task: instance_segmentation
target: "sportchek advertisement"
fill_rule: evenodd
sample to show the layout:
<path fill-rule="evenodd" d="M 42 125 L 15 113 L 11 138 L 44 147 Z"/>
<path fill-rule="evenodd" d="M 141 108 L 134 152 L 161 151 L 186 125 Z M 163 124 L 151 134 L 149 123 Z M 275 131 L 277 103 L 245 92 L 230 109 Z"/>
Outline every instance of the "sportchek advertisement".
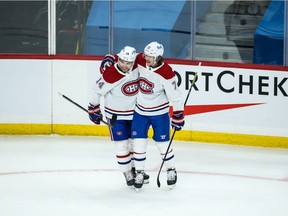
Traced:
<path fill-rule="evenodd" d="M 227 133 L 288 137 L 288 131 L 288 72 L 287 68 L 282 67 L 278 70 L 274 68 L 264 68 L 258 69 L 247 66 L 241 68 L 224 66 L 202 62 L 201 65 L 192 61 L 178 61 L 167 61 L 176 73 L 183 98 L 186 98 L 190 88 L 190 92 L 185 109 L 185 122 L 184 131 L 222 132 Z M 47 125 L 53 134 L 54 125 L 65 125 L 93 126 L 86 113 L 59 96 L 59 91 L 83 106 L 87 107 L 89 91 L 99 72 L 100 58 L 94 59 L 0 59 L 1 72 L 0 89 L 1 98 L 0 115 L 1 133 L 6 133 L 6 128 L 10 127 L 10 131 L 17 131 L 14 127 L 26 124 L 30 125 L 36 124 Z M 195 85 L 191 87 L 191 82 L 197 73 L 198 78 Z"/>

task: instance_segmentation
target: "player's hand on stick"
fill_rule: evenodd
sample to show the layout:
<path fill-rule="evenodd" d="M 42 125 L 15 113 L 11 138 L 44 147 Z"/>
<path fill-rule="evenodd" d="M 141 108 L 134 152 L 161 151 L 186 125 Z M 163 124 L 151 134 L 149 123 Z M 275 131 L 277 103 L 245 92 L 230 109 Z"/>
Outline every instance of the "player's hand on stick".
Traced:
<path fill-rule="evenodd" d="M 97 105 L 89 104 L 88 108 L 88 112 L 90 120 L 96 124 L 99 125 L 102 120 L 102 116 L 103 117 L 101 112 L 100 105 Z"/>
<path fill-rule="evenodd" d="M 180 131 L 184 125 L 185 124 L 184 117 L 184 112 L 182 111 L 177 111 L 173 112 L 173 114 L 171 123 L 172 129 L 175 129 L 176 131 Z"/>

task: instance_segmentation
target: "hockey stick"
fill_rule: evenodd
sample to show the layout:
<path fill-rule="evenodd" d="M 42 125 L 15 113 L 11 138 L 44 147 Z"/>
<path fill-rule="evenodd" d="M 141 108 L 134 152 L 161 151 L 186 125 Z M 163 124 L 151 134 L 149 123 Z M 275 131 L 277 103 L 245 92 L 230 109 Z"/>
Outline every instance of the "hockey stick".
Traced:
<path fill-rule="evenodd" d="M 88 110 L 83 107 L 77 103 L 72 100 L 68 97 L 63 94 L 62 95 L 59 91 L 58 94 L 64 98 L 78 107 L 84 111 L 88 113 L 89 113 Z M 115 114 L 113 114 L 110 123 L 107 122 L 103 120 L 100 120 L 101 122 L 110 127 L 113 127 L 117 119 L 117 115 Z"/>
<path fill-rule="evenodd" d="M 157 186 L 160 187 L 161 185 L 159 178 L 160 178 L 160 174 L 166 158 L 170 148 L 172 142 L 174 138 L 174 136 L 176 132 L 176 128 L 175 127 L 172 135 L 168 146 L 165 154 L 162 160 L 162 162 L 160 168 L 158 172 L 157 181 Z M 197 72 L 196 72 L 194 77 L 191 83 L 191 85 L 187 94 L 186 99 L 184 103 L 184 108 L 186 104 L 190 95 L 192 88 L 196 82 L 198 78 L 198 76 Z M 200 67 L 201 63 L 200 61 L 199 65 Z"/>

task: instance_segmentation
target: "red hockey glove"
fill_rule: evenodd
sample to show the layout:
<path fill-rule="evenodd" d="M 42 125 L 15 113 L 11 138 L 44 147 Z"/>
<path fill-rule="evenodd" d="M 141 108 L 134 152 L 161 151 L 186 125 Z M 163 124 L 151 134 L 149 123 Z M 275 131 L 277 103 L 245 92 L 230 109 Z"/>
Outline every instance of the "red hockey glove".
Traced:
<path fill-rule="evenodd" d="M 95 105 L 89 104 L 88 109 L 89 117 L 91 121 L 98 125 L 99 125 L 101 120 L 102 120 L 102 114 L 100 109 L 100 105 Z"/>
<path fill-rule="evenodd" d="M 175 129 L 176 131 L 180 131 L 184 125 L 185 124 L 184 117 L 184 112 L 182 111 L 177 111 L 173 112 L 173 114 L 171 123 L 172 129 Z"/>

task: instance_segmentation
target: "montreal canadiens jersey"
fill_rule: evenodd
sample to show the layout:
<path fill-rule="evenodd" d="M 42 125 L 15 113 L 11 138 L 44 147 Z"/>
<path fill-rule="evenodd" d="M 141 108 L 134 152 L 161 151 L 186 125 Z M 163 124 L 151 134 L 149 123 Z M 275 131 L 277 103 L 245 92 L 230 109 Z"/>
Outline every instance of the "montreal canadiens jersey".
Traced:
<path fill-rule="evenodd" d="M 100 100 L 102 95 L 104 98 L 104 105 L 105 113 L 106 117 L 111 118 L 112 114 L 116 114 L 118 120 L 132 120 L 135 107 L 136 96 L 138 92 L 138 71 L 135 64 L 132 70 L 128 73 L 124 73 L 118 68 L 117 63 L 112 66 L 107 68 L 99 74 L 99 78 L 94 82 L 92 89 L 92 97 L 90 103 L 94 105 L 100 104 Z"/>
<path fill-rule="evenodd" d="M 138 64 L 139 76 L 139 90 L 136 103 L 135 111 L 140 114 L 145 115 L 151 116 L 160 115 L 169 112 L 169 106 L 173 106 L 174 111 L 184 110 L 184 103 L 182 97 L 181 92 L 177 85 L 177 79 L 175 74 L 171 67 L 165 62 L 157 68 L 152 68 L 147 65 L 142 53 L 137 55 L 136 62 Z"/>

